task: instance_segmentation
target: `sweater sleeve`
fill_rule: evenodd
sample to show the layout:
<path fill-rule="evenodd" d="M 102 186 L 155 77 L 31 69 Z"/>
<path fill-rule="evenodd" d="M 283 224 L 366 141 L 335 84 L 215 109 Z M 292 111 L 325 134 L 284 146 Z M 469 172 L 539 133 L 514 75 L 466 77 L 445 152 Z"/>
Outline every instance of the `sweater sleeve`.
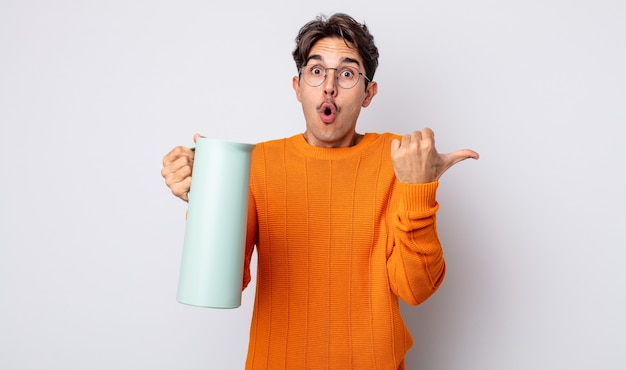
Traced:
<path fill-rule="evenodd" d="M 245 247 L 242 291 L 247 287 L 251 280 L 250 265 L 251 259 L 258 237 L 258 230 L 256 206 L 254 198 L 250 192 L 248 200 L 248 210 Z"/>
<path fill-rule="evenodd" d="M 438 237 L 436 225 L 436 213 L 439 206 L 436 200 L 436 190 L 438 186 L 438 182 L 423 184 L 405 184 L 396 180 L 396 185 L 394 191 L 398 191 L 399 199 L 396 209 L 390 210 L 393 219 L 391 224 L 393 243 L 387 259 L 387 268 L 391 288 L 395 294 L 411 305 L 418 305 L 431 296 L 438 288 L 442 282 L 445 275 L 445 263 L 442 247 Z"/>

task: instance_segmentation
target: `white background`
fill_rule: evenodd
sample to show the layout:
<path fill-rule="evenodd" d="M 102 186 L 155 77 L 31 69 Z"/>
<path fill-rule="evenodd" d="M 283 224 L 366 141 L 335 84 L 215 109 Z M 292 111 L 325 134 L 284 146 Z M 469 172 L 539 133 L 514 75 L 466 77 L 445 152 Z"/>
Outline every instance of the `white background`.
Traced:
<path fill-rule="evenodd" d="M 380 49 L 379 94 L 361 116 L 359 131 L 405 133 L 428 126 L 435 131 L 440 152 L 468 147 L 480 152 L 481 160 L 462 162 L 443 176 L 439 190 L 439 229 L 448 262 L 448 275 L 440 291 L 420 307 L 403 306 L 403 313 L 416 341 L 406 360 L 411 370 L 620 369 L 626 368 L 626 265 L 624 151 L 626 115 L 626 7 L 621 0 L 431 1 L 320 1 L 302 4 L 294 1 L 84 1 L 0 0 L 0 369 L 242 369 L 254 290 L 247 289 L 241 309 L 213 310 L 181 305 L 175 299 L 185 222 L 185 204 L 171 196 L 160 175 L 162 157 L 175 145 L 191 145 L 193 133 L 251 143 L 293 135 L 305 129 L 301 111 L 291 87 L 293 40 L 300 26 L 321 13 L 346 12 L 368 24 Z"/>

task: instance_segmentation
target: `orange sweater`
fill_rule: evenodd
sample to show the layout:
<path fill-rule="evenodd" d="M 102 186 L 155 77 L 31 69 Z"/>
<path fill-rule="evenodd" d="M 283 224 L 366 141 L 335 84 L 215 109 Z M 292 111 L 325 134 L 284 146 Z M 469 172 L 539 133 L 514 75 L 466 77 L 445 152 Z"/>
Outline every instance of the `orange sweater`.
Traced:
<path fill-rule="evenodd" d="M 366 134 L 359 144 L 350 148 L 327 149 L 308 145 L 302 135 L 258 144 L 253 153 L 252 161 L 244 287 L 250 282 L 250 258 L 256 244 L 258 259 L 256 295 L 252 320 L 246 369 L 398 369 L 412 343 L 412 339 L 401 317 L 398 296 L 411 305 L 417 305 L 432 295 L 443 281 L 445 264 L 436 228 L 435 214 L 438 208 L 435 196 L 438 183 L 420 184 L 403 184 L 395 178 L 390 155 L 391 140 L 397 136 L 390 134 Z"/>

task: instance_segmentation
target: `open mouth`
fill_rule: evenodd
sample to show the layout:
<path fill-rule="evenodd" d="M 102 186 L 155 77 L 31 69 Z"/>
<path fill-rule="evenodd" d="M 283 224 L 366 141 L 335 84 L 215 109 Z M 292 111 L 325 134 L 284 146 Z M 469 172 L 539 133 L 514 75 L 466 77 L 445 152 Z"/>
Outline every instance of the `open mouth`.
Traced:
<path fill-rule="evenodd" d="M 332 122 L 335 118 L 336 114 L 338 111 L 337 107 L 332 103 L 330 102 L 326 102 L 321 105 L 321 106 L 319 110 L 321 118 L 323 122 L 328 123 Z"/>

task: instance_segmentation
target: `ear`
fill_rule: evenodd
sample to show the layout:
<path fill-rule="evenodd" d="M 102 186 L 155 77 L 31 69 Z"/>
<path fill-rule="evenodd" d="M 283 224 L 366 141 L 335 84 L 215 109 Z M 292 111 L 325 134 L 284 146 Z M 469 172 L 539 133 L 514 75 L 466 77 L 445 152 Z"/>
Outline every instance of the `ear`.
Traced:
<path fill-rule="evenodd" d="M 367 88 L 365 92 L 365 97 L 362 103 L 362 107 L 364 108 L 370 105 L 371 102 L 373 98 L 377 93 L 377 82 L 373 81 L 369 82 Z"/>
<path fill-rule="evenodd" d="M 292 80 L 292 85 L 294 90 L 296 94 L 297 100 L 302 103 L 301 96 L 299 81 L 299 77 L 298 76 L 294 76 Z"/>

